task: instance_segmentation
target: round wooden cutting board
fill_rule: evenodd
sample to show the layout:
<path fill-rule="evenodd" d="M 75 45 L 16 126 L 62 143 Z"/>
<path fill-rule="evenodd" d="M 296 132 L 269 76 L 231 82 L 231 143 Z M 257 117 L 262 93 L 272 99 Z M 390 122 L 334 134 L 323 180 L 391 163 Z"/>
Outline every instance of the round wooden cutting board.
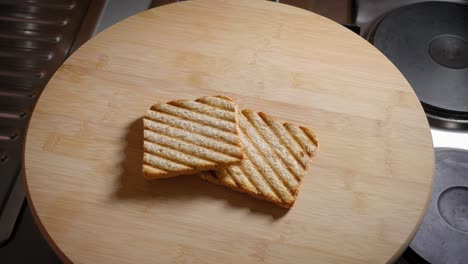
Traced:
<path fill-rule="evenodd" d="M 62 258 L 77 263 L 383 263 L 396 258 L 409 243 L 425 211 L 433 178 L 433 151 L 429 127 L 422 109 L 411 87 L 394 66 L 378 51 L 363 39 L 334 22 L 304 10 L 272 2 L 247 0 L 215 1 L 206 0 L 181 2 L 150 10 L 129 18 L 95 37 L 72 55 L 56 73 L 41 96 L 30 123 L 25 152 L 26 180 L 30 200 L 42 231 Z M 208 95 L 226 95 L 234 98 L 240 107 L 266 112 L 280 119 L 313 128 L 322 146 L 305 177 L 295 206 L 288 210 L 204 181 L 195 176 L 183 176 L 171 179 L 148 182 L 141 177 L 142 135 L 141 118 L 153 103 L 181 98 L 193 99 Z"/>

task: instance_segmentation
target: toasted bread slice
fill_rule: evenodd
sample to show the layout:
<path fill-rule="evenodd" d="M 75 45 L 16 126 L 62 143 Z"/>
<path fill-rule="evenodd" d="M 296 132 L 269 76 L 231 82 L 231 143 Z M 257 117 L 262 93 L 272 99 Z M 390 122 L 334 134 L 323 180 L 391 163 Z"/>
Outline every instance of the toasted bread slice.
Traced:
<path fill-rule="evenodd" d="M 317 152 L 319 145 L 318 141 L 312 130 L 288 123 L 283 123 L 264 113 L 257 113 L 247 109 L 242 111 L 238 116 L 242 141 L 246 154 L 246 159 L 239 165 L 234 165 L 211 172 L 199 173 L 200 177 L 213 183 L 227 186 L 232 189 L 250 194 L 258 198 L 273 202 L 282 207 L 292 207 L 298 194 L 302 179 L 307 169 L 310 160 Z"/>
<path fill-rule="evenodd" d="M 144 128 L 143 174 L 146 179 L 166 178 L 184 174 L 192 174 L 202 171 L 214 169 L 230 165 L 239 164 L 243 160 L 244 154 L 239 134 L 239 129 L 237 119 L 237 107 L 231 98 L 221 96 L 214 96 L 200 98 L 196 100 L 181 100 L 155 104 L 148 111 L 143 120 Z"/>

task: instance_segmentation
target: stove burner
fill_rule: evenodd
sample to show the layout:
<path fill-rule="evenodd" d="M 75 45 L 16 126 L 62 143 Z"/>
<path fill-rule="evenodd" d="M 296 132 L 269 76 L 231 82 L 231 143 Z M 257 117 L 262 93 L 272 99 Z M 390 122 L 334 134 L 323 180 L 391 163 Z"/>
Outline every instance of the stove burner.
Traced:
<path fill-rule="evenodd" d="M 429 115 L 431 125 L 442 126 L 449 128 L 468 128 L 468 5 L 443 2 L 423 2 L 415 4 L 404 6 L 391 12 L 383 18 L 376 28 L 371 42 L 392 61 L 407 79 L 415 91 L 424 108 Z"/>
<path fill-rule="evenodd" d="M 468 232 L 468 187 L 456 186 L 458 187 L 453 187 L 446 190 L 439 196 L 438 203 L 438 210 L 442 218 L 449 225 L 455 229 L 460 230 L 458 231 Z"/>
<path fill-rule="evenodd" d="M 451 36 L 441 36 L 432 40 L 429 45 L 429 53 L 433 60 L 442 66 L 454 69 L 462 69 L 468 67 L 468 43 L 464 40 L 457 37 Z"/>
<path fill-rule="evenodd" d="M 436 160 L 434 186 L 430 203 L 420 228 L 410 246 L 416 253 L 431 263 L 465 263 L 468 258 L 468 155 L 468 151 L 464 150 L 443 148 L 439 148 L 435 150 L 435 158 Z"/>

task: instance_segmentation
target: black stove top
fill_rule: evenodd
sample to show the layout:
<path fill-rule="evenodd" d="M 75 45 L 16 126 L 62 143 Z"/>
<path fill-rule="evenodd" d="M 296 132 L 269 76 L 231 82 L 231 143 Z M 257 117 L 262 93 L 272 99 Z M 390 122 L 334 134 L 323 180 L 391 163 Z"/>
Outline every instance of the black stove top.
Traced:
<path fill-rule="evenodd" d="M 435 151 L 436 160 L 434 185 L 431 199 L 428 210 L 418 231 L 410 246 L 414 251 L 425 259 L 432 263 L 467 263 L 468 257 L 468 151 L 442 148 Z"/>
<path fill-rule="evenodd" d="M 457 133 L 457 137 L 468 140 L 468 69 L 468 1 L 461 3 L 439 1 L 437 2 L 424 2 L 408 5 L 392 10 L 376 19 L 367 36 L 372 43 L 390 59 L 410 83 L 423 106 L 432 127 L 435 145 L 438 145 L 433 128 L 444 128 L 457 129 L 457 132 L 437 129 L 438 134 L 450 134 Z M 402 264 L 425 263 L 468 263 L 468 150 L 449 148 L 435 148 L 436 171 L 432 196 L 427 212 L 419 229 L 409 248 L 397 263 Z M 463 144 L 455 143 L 455 147 L 459 148 Z"/>
<path fill-rule="evenodd" d="M 386 15 L 380 22 L 371 38 L 371 42 L 391 60 L 407 79 L 413 88 L 430 118 L 446 121 L 453 121 L 464 127 L 468 126 L 468 5 L 443 2 L 424 2 L 402 7 Z"/>

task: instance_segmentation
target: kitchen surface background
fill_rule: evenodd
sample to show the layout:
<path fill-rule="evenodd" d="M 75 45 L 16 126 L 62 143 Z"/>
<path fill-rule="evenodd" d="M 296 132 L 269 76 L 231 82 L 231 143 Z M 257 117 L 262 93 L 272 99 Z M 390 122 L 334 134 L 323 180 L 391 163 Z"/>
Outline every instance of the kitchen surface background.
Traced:
<path fill-rule="evenodd" d="M 0 234 L 0 263 L 60 263 L 59 259 L 50 248 L 38 230 L 26 201 L 22 180 L 22 149 L 27 123 L 35 102 L 49 79 L 64 60 L 75 50 L 93 36 L 121 20 L 147 9 L 175 2 L 170 0 L 109 0 L 105 1 L 43 0 L 26 1 L 0 0 Z M 390 20 L 389 14 L 401 7 L 427 1 L 417 0 L 398 1 L 382 0 L 338 0 L 334 1 L 320 0 L 281 0 L 273 1 L 299 7 L 319 14 L 347 27 L 373 43 L 379 24 L 386 19 Z M 468 143 L 466 131 L 466 113 L 458 113 L 456 118 L 444 116 L 431 122 L 432 132 L 436 149 L 443 150 L 447 148 L 468 149 Z M 442 55 L 450 55 L 448 63 L 468 64 L 468 43 L 461 41 L 442 45 Z M 449 34 L 468 34 L 468 12 L 451 15 L 462 28 Z M 398 263 L 427 263 L 410 247 Z M 437 10 L 444 10 L 445 6 L 457 3 L 457 9 L 466 11 L 467 1 L 436 1 L 445 4 Z M 468 216 L 462 212 L 458 218 L 468 224 Z M 398 66 L 389 54 L 382 50 L 384 54 Z M 466 244 L 467 238 L 466 231 L 463 238 Z M 404 71 L 400 68 L 403 74 L 408 78 Z M 431 8 L 425 5 L 420 8 Z M 414 86 L 418 84 L 409 82 Z"/>

